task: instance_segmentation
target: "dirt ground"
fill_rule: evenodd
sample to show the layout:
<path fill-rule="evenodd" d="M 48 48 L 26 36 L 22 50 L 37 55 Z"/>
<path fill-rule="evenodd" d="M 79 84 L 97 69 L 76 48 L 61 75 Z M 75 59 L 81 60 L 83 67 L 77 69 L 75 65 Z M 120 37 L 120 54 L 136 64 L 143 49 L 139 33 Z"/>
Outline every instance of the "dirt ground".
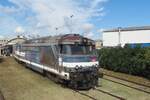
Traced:
<path fill-rule="evenodd" d="M 72 90 L 67 88 L 61 87 L 62 86 L 53 82 L 47 78 L 27 68 L 26 68 L 22 65 L 17 63 L 14 59 L 10 57 L 11 58 L 5 58 L 3 62 L 0 63 L 0 92 L 1 90 L 5 98 L 5 100 L 91 100 L 91 99 L 85 96 L 75 92 Z M 103 89 L 111 92 L 112 93 L 119 95 L 117 96 L 122 96 L 128 100 L 150 100 L 150 95 L 145 93 L 119 85 L 105 80 L 100 80 L 102 81 L 102 85 L 101 89 Z M 117 99 L 113 97 L 103 93 L 97 92 L 91 89 L 92 90 L 86 91 L 81 91 L 81 92 L 89 95 L 95 98 L 97 99 L 95 100 L 117 100 Z"/>

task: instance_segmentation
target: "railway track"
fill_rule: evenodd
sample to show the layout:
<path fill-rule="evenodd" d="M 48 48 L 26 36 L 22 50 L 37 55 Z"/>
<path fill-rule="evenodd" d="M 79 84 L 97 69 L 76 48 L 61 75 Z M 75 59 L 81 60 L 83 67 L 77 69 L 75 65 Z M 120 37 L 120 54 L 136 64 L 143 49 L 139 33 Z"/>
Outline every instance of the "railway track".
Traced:
<path fill-rule="evenodd" d="M 146 93 L 150 94 L 150 91 L 146 90 L 147 89 L 149 89 L 150 90 L 150 86 L 145 85 L 131 81 L 124 79 L 119 78 L 114 76 L 104 74 L 104 75 L 103 79 L 109 81 L 122 85 L 136 90 Z M 133 85 L 129 85 L 124 82 L 126 82 L 134 84 L 134 87 Z M 116 79 L 119 80 L 119 81 L 116 81 Z M 106 76 L 108 77 L 105 77 Z M 120 80 L 121 80 L 122 81 L 120 81 Z M 136 86 L 135 87 L 135 85 L 136 85 Z"/>
<path fill-rule="evenodd" d="M 150 91 L 146 91 L 145 88 L 149 88 L 150 90 L 150 86 L 145 85 L 140 83 L 138 83 L 124 79 L 122 79 L 118 77 L 113 76 L 104 74 L 104 76 L 110 77 L 113 78 L 126 82 L 131 83 L 137 85 L 141 87 L 145 87 L 143 89 L 133 86 L 128 85 L 123 83 L 124 82 L 119 82 L 109 78 L 103 77 L 103 79 L 109 81 L 122 85 L 136 90 L 146 93 L 150 94 Z M 113 97 L 117 99 L 118 100 L 125 100 L 127 99 L 122 97 L 109 92 L 101 89 L 96 89 L 98 88 L 94 89 L 95 91 L 103 93 Z M 99 100 L 89 95 L 76 90 L 74 91 L 76 92 L 93 100 Z"/>
<path fill-rule="evenodd" d="M 126 100 L 126 99 L 122 97 L 111 93 L 101 89 L 95 89 L 97 88 L 93 89 L 98 92 L 100 92 L 104 94 L 106 94 L 115 98 L 118 100 Z M 98 100 L 98 99 L 91 96 L 85 93 L 83 93 L 77 90 L 73 90 L 78 93 L 79 93 L 79 94 L 89 98 L 93 100 Z"/>
<path fill-rule="evenodd" d="M 109 92 L 105 91 L 101 89 L 95 89 L 96 91 L 101 92 L 105 94 L 109 95 L 118 99 L 119 100 L 126 100 L 126 99 L 120 96 L 115 95 Z"/>
<path fill-rule="evenodd" d="M 96 88 L 94 88 L 95 91 L 100 92 L 104 94 L 108 95 L 117 99 L 118 100 L 126 100 L 126 99 L 120 96 L 116 95 L 104 90 Z M 91 99 L 92 100 L 100 100 L 92 96 L 82 92 L 78 90 L 73 89 L 73 91 L 81 95 Z M 60 85 L 65 88 L 69 88 L 69 87 L 65 85 Z M 49 78 L 55 82 L 52 77 L 49 77 Z M 70 89 L 71 89 L 71 88 L 70 87 Z"/>
<path fill-rule="evenodd" d="M 139 83 L 125 79 L 119 77 L 113 76 L 106 74 L 103 75 L 107 76 L 119 79 L 125 81 L 139 85 L 149 88 L 150 88 L 150 86 L 142 84 L 143 83 Z"/>
<path fill-rule="evenodd" d="M 79 94 L 89 98 L 92 100 L 99 100 L 87 94 L 81 92 L 77 90 L 72 90 Z"/>

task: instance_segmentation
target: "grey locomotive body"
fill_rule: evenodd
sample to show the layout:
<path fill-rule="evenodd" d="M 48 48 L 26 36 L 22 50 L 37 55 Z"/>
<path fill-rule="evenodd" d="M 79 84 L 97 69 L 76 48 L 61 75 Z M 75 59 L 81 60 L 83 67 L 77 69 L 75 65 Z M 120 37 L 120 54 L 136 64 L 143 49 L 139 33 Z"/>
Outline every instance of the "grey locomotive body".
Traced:
<path fill-rule="evenodd" d="M 94 45 L 94 41 L 81 36 L 77 34 L 68 34 L 66 35 L 40 38 L 36 39 L 28 40 L 25 43 L 16 45 L 14 57 L 19 61 L 25 63 L 26 65 L 34 70 L 38 71 L 38 72 L 46 74 L 48 77 L 52 77 L 57 81 L 61 82 L 66 83 L 71 87 L 77 89 L 86 89 L 94 87 L 99 84 L 98 83 L 98 68 L 99 70 L 97 58 L 95 55 L 91 54 L 91 52 L 93 49 Z"/>

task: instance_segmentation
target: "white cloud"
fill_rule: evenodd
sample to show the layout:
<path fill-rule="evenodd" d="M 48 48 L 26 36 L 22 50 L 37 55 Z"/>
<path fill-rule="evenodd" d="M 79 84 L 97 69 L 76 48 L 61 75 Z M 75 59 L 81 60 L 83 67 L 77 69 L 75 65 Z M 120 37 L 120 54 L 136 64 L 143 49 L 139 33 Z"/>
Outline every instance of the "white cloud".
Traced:
<path fill-rule="evenodd" d="M 102 33 L 105 29 L 101 28 L 102 29 L 97 30 L 98 33 Z"/>
<path fill-rule="evenodd" d="M 84 36 L 88 38 L 90 38 L 94 37 L 94 33 L 92 32 L 88 32 L 90 33 L 84 33 Z"/>
<path fill-rule="evenodd" d="M 4 13 L 12 15 L 18 18 L 22 17 L 24 18 L 23 22 L 26 23 L 24 27 L 26 27 L 26 32 L 31 33 L 43 35 L 53 35 L 57 33 L 68 33 L 72 31 L 74 33 L 88 32 L 88 33 L 92 34 L 91 30 L 92 32 L 94 25 L 89 21 L 93 18 L 91 17 L 99 17 L 103 15 L 103 9 L 104 9 L 101 4 L 108 0 L 83 0 L 86 2 L 83 2 L 79 0 L 8 0 L 18 7 L 14 8 L 16 7 L 7 7 L 1 6 L 0 9 L 4 9 L 6 10 L 2 12 Z M 24 31 L 25 30 L 20 28 L 22 27 L 18 27 L 16 30 L 16 32 L 20 31 Z M 83 4 L 84 3 L 88 3 L 87 6 L 79 6 Z M 20 23 L 20 20 L 17 22 Z M 73 17 L 70 16 L 74 15 L 73 16 Z M 55 29 L 57 28 L 58 30 Z"/>
<path fill-rule="evenodd" d="M 94 33 L 92 31 L 94 27 L 94 25 L 89 23 L 86 23 L 82 26 L 84 34 L 82 34 L 86 37 L 90 38 L 94 36 Z"/>
<path fill-rule="evenodd" d="M 92 30 L 94 27 L 94 25 L 89 23 L 85 23 L 83 26 L 83 28 L 84 32 L 88 32 L 92 31 Z"/>
<path fill-rule="evenodd" d="M 19 27 L 16 27 L 15 32 L 16 33 L 24 33 L 25 31 L 21 26 L 17 26 Z"/>

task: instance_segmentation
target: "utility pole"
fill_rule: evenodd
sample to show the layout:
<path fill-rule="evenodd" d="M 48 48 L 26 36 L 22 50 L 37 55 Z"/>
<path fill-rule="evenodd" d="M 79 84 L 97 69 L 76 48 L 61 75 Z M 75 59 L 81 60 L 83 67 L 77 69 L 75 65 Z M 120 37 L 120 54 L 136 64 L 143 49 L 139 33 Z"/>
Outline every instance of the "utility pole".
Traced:
<path fill-rule="evenodd" d="M 56 37 L 58 34 L 58 27 L 55 28 L 56 32 Z"/>
<path fill-rule="evenodd" d="M 73 24 L 72 19 L 74 16 L 75 15 L 71 15 L 70 17 L 71 19 L 70 23 L 71 22 L 70 27 L 70 31 L 72 34 L 73 29 L 72 31 L 72 26 Z"/>

